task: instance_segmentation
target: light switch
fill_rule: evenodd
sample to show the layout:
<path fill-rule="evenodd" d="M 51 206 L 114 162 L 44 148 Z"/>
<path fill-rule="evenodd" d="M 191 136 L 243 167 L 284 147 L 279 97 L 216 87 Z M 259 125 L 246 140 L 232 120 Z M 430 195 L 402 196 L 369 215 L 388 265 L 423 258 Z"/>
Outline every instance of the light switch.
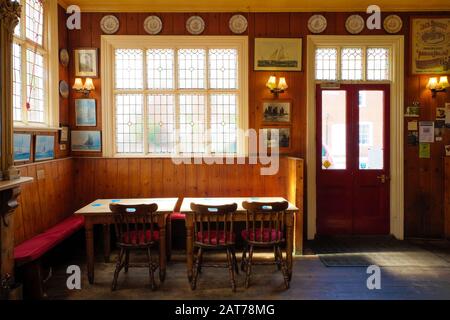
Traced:
<path fill-rule="evenodd" d="M 37 179 L 40 180 L 45 179 L 45 170 L 37 170 Z"/>

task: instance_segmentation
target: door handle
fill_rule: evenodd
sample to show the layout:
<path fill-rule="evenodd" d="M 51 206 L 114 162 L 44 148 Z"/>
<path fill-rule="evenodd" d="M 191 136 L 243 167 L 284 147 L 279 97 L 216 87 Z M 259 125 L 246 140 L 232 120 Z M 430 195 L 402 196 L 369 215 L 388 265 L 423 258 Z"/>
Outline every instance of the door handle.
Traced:
<path fill-rule="evenodd" d="M 380 181 L 380 182 L 384 184 L 390 180 L 390 177 L 385 174 L 381 174 L 383 175 L 377 176 L 378 181 L 379 179 Z"/>

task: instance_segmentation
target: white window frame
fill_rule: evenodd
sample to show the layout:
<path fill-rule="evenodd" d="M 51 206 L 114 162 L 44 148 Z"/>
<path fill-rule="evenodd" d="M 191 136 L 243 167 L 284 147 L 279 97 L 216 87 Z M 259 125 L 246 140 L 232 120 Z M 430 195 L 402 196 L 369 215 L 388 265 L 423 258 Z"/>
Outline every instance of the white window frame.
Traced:
<path fill-rule="evenodd" d="M 33 44 L 32 40 L 27 40 L 26 37 L 21 37 L 13 36 L 13 41 L 21 46 L 21 67 L 22 121 L 14 121 L 14 129 L 24 131 L 57 131 L 59 128 L 59 45 L 58 36 L 58 0 L 45 0 L 44 5 L 43 38 L 42 46 Z M 44 123 L 29 122 L 26 109 L 27 95 L 27 66 L 26 55 L 27 49 L 35 50 L 44 58 Z M 20 22 L 21 26 L 21 36 L 25 34 L 25 6 L 25 0 L 19 0 L 22 5 L 22 10 Z"/>
<path fill-rule="evenodd" d="M 241 132 L 246 132 L 248 129 L 248 73 L 249 67 L 248 40 L 248 36 L 110 36 L 105 35 L 101 37 L 101 63 L 102 85 L 102 116 L 103 130 L 102 137 L 104 157 L 115 157 L 119 158 L 140 157 L 157 158 L 172 157 L 172 154 L 120 154 L 116 152 L 115 134 L 114 75 L 114 63 L 115 49 L 134 49 L 169 48 L 180 49 L 184 48 L 189 49 L 201 48 L 212 49 L 237 49 L 239 70 L 238 75 L 239 90 L 238 111 L 238 126 Z M 237 143 L 238 145 L 236 156 L 247 156 L 248 144 L 245 134 L 239 134 Z M 225 155 L 204 154 L 208 157 L 222 157 Z M 202 92 L 209 93 L 215 90 L 202 90 Z M 147 143 L 145 139 L 143 143 Z M 182 88 L 179 91 L 183 92 Z"/>

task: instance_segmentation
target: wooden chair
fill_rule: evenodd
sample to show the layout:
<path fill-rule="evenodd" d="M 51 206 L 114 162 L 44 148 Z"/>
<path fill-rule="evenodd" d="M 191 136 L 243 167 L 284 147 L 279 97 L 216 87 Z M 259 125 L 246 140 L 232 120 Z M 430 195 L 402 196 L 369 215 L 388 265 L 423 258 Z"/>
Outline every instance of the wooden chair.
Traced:
<path fill-rule="evenodd" d="M 213 267 L 217 268 L 224 267 L 229 269 L 230 281 L 233 292 L 236 292 L 235 273 L 239 273 L 235 250 L 235 243 L 236 235 L 234 232 L 234 214 L 237 209 L 237 204 L 217 206 L 210 206 L 200 205 L 192 203 L 191 208 L 193 212 L 194 230 L 194 248 L 198 248 L 196 259 L 194 264 L 193 277 L 191 284 L 191 289 L 196 290 L 198 276 L 201 271 L 202 267 Z M 208 265 L 203 264 L 203 253 L 208 250 L 224 250 L 227 254 L 227 265 L 212 264 Z"/>
<path fill-rule="evenodd" d="M 117 260 L 116 267 L 112 284 L 112 291 L 116 290 L 119 273 L 123 269 L 128 272 L 129 267 L 142 267 L 144 266 L 149 268 L 150 282 L 152 290 L 156 290 L 156 285 L 154 277 L 154 273 L 158 268 L 160 264 L 153 262 L 151 249 L 155 248 L 159 241 L 159 231 L 154 228 L 157 222 L 156 212 L 158 209 L 158 204 L 140 205 L 131 205 L 111 204 L 110 208 L 114 216 L 115 227 L 115 231 L 117 239 L 117 246 L 120 250 L 119 256 Z M 140 264 L 129 264 L 130 252 L 134 250 L 145 250 L 147 255 L 148 262 L 144 265 Z"/>
<path fill-rule="evenodd" d="M 281 247 L 285 242 L 284 221 L 285 223 L 286 210 L 289 206 L 288 202 L 263 203 L 255 202 L 244 202 L 243 207 L 247 210 L 246 219 L 246 228 L 242 232 L 242 237 L 245 243 L 241 265 L 242 270 L 246 273 L 245 287 L 248 289 L 252 270 L 252 265 L 259 264 L 265 265 L 276 264 L 278 269 L 282 271 L 286 288 L 289 289 L 290 278 L 286 261 L 283 257 Z M 273 262 L 261 262 L 257 263 L 253 262 L 254 247 L 267 248 L 273 248 L 275 261 Z"/>

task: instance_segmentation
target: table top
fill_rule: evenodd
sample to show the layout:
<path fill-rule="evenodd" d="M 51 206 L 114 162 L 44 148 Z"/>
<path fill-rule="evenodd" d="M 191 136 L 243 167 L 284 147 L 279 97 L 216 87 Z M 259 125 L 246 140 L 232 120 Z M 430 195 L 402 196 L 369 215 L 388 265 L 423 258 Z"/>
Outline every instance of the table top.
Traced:
<path fill-rule="evenodd" d="M 158 212 L 163 213 L 172 213 L 174 210 L 178 201 L 178 198 L 143 198 L 141 199 L 99 199 L 86 206 L 75 212 L 76 215 L 102 214 L 107 214 L 111 213 L 109 206 L 111 203 L 115 203 L 128 205 L 149 204 L 156 203 L 158 206 Z"/>
<path fill-rule="evenodd" d="M 190 205 L 192 203 L 207 205 L 223 205 L 236 203 L 238 206 L 237 212 L 241 212 L 246 210 L 242 206 L 243 201 L 252 202 L 261 202 L 265 203 L 272 202 L 280 202 L 287 201 L 286 199 L 279 197 L 232 197 L 230 198 L 184 198 L 180 211 L 183 213 L 187 213 L 192 212 Z M 298 211 L 299 209 L 295 206 L 289 202 L 289 206 L 287 211 Z"/>

